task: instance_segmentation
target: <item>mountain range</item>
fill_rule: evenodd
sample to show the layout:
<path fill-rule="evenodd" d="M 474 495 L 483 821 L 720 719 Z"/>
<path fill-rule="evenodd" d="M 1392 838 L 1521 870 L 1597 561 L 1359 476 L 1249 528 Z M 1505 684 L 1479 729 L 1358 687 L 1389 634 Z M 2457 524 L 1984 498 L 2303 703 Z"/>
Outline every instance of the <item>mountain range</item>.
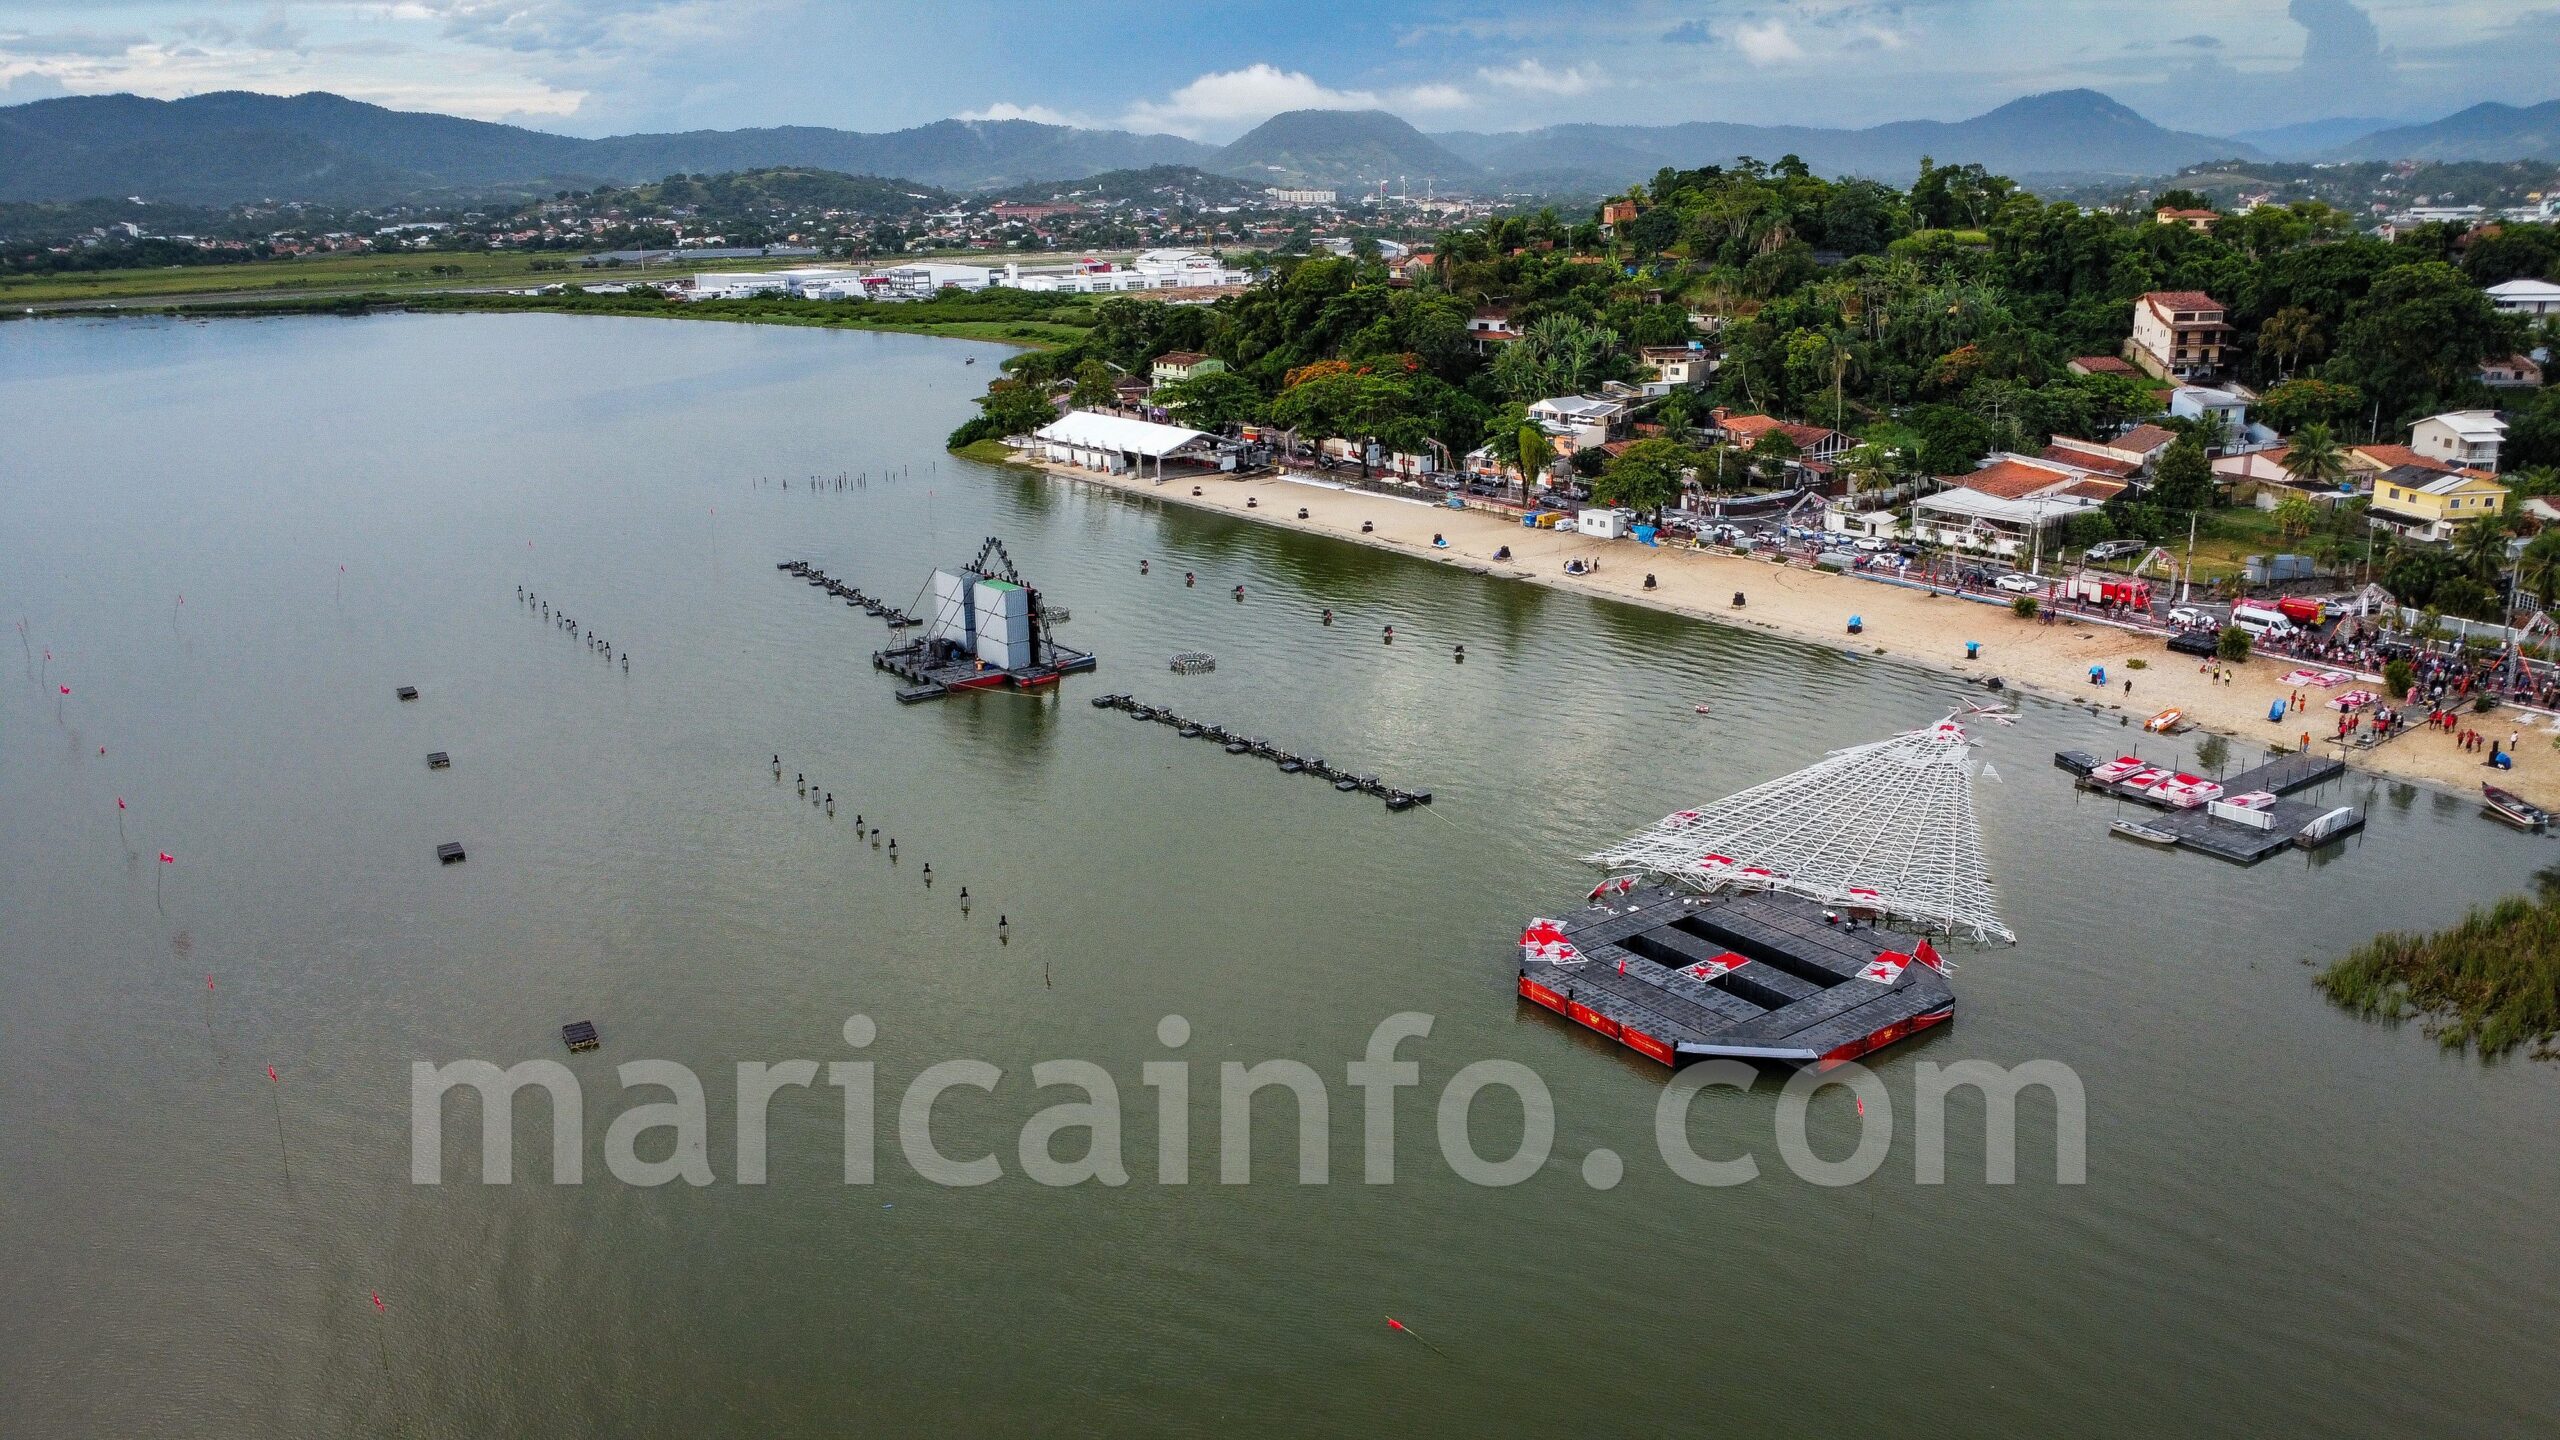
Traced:
<path fill-rule="evenodd" d="M 818 168 L 955 190 L 997 190 L 1154 166 L 1184 165 L 1262 185 L 1358 188 L 1382 182 L 1454 192 L 1615 191 L 1661 169 L 1795 154 L 1822 173 L 1907 182 L 1925 155 L 1943 164 L 1974 163 L 2020 178 L 2155 177 L 2204 160 L 2268 158 L 2245 141 L 2170 130 L 2093 90 L 2066 90 L 2023 98 L 1962 122 L 1904 121 L 1860 129 L 1697 122 L 1660 126 L 1571 124 L 1526 131 L 1428 135 L 1386 111 L 1294 111 L 1275 116 L 1225 147 L 1172 136 L 1014 121 L 945 121 L 883 134 L 797 126 L 581 138 L 436 114 L 398 111 L 319 92 L 287 97 L 225 91 L 166 102 L 129 95 L 55 98 L 0 108 L 0 201 L 64 201 L 112 195 L 208 205 L 269 198 L 358 204 L 444 193 L 527 192 L 776 167 Z M 2325 145 L 2320 158 L 2560 159 L 2560 100 L 2528 109 L 2483 104 L 2429 125 L 2373 129 L 2384 122 L 2334 121 L 2268 133 L 2279 153 Z"/>
<path fill-rule="evenodd" d="M 2493 102 L 2477 105 L 2432 123 L 2379 130 L 2342 145 L 2324 158 L 2373 161 L 2425 160 L 2436 161 L 2493 161 L 2516 160 L 2560 161 L 2560 99 L 2522 108 Z"/>

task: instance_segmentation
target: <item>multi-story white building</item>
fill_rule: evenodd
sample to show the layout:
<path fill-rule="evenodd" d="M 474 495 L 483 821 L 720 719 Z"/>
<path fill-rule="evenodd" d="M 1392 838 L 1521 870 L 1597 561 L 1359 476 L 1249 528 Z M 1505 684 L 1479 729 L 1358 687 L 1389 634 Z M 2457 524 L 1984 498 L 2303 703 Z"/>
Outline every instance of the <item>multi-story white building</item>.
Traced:
<path fill-rule="evenodd" d="M 2445 413 L 2422 420 L 2412 427 L 2411 448 L 2426 458 L 2447 464 L 2493 472 L 2497 470 L 2507 424 L 2493 411 L 2477 410 Z"/>
<path fill-rule="evenodd" d="M 2224 304 L 2202 292 L 2150 292 L 2136 300 L 2132 333 L 2124 356 L 2161 380 L 2181 381 L 2209 375 L 2219 370 L 2231 328 Z"/>
<path fill-rule="evenodd" d="M 2486 292 L 2498 310 L 2504 313 L 2538 318 L 2560 315 L 2560 284 L 2536 279 L 2515 279 L 2488 288 Z"/>

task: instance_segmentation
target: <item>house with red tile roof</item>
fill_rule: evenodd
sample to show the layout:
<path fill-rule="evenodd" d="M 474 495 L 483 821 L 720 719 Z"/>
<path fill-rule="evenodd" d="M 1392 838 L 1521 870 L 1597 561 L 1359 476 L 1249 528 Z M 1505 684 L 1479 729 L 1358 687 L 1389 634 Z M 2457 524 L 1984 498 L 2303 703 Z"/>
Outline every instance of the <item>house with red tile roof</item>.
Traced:
<path fill-rule="evenodd" d="M 2146 293 L 2135 302 L 2133 328 L 2124 350 L 2124 357 L 2159 379 L 2180 382 L 2209 377 L 2221 369 L 2228 340 L 2234 329 L 2227 321 L 2227 306 L 2204 292 L 2163 291 Z"/>
<path fill-rule="evenodd" d="M 1770 433 L 1782 433 L 1795 444 L 1803 460 L 1833 461 L 1857 445 L 1854 437 L 1822 427 L 1786 422 L 1761 414 L 1735 414 L 1719 409 L 1713 413 L 1714 424 L 1724 435 L 1728 444 L 1748 450 Z"/>

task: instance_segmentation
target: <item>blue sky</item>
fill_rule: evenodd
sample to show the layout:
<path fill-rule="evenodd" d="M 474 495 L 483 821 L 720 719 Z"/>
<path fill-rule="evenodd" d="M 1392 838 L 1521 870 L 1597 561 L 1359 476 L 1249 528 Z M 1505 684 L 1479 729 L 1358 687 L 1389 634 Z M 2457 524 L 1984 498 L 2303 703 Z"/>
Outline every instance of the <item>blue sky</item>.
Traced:
<path fill-rule="evenodd" d="M 1228 3 L 814 0 L 0 0 L 0 102 L 124 90 L 167 98 L 210 90 L 332 91 L 401 108 L 437 110 L 579 134 L 796 123 L 886 130 L 956 115 L 1013 116 L 1164 131 L 1223 141 L 1282 108 L 1382 106 L 1429 130 L 1520 128 L 1563 121 L 1660 123 L 1693 119 L 1829 124 L 1966 116 L 2020 95 L 2077 85 L 2101 89 L 2167 124 L 2222 133 L 2342 115 L 2431 118 L 2485 98 L 2525 104 L 2560 97 L 2560 0 L 1698 0 Z"/>

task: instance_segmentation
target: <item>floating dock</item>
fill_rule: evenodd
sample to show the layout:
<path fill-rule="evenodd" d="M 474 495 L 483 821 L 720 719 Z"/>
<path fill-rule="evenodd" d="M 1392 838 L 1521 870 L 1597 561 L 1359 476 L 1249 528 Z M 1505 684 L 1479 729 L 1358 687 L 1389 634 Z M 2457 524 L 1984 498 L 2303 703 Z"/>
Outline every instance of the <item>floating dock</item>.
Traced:
<path fill-rule="evenodd" d="M 1275 762 L 1284 774 L 1310 774 L 1334 784 L 1338 791 L 1365 793 L 1381 798 L 1390 811 L 1401 811 L 1433 802 L 1428 790 L 1410 790 L 1386 784 L 1376 776 L 1358 774 L 1335 767 L 1321 758 L 1290 753 L 1261 738 L 1234 732 L 1221 725 L 1195 721 L 1164 708 L 1143 703 L 1125 692 L 1093 697 L 1094 707 L 1120 710 L 1134 717 L 1174 728 L 1182 738 L 1206 740 L 1221 745 L 1229 755 L 1250 755 Z"/>
<path fill-rule="evenodd" d="M 1700 895 L 1654 885 L 1625 890 L 1604 884 L 1605 897 L 1572 919 L 1535 921 L 1522 933 L 1518 994 L 1667 1066 L 1706 1056 L 1833 1066 L 1952 1020 L 1956 1000 L 1942 973 L 1943 962 L 1928 940 L 1858 922 L 1812 898 L 1769 891 Z"/>
<path fill-rule="evenodd" d="M 2222 780 L 2213 800 L 2185 806 L 2154 792 L 2161 779 L 2156 769 L 2148 781 L 2105 780 L 2090 772 L 2101 767 L 2085 752 L 2057 752 L 2055 765 L 2075 773 L 2078 787 L 2166 811 L 2165 815 L 2141 822 L 2141 828 L 2167 836 L 2166 842 L 2236 864 L 2254 865 L 2288 848 L 2317 849 L 2365 827 L 2361 810 L 2281 798 L 2342 777 L 2347 768 L 2341 759 L 2300 752 L 2271 756 L 2266 762 Z M 2254 803 L 2234 803 L 2238 797 L 2252 797 Z"/>
<path fill-rule="evenodd" d="M 807 561 L 777 562 L 777 570 L 803 579 L 810 585 L 843 600 L 849 607 L 861 609 L 875 618 L 881 619 L 893 630 L 902 630 L 921 622 L 905 611 L 864 593 L 859 588 L 834 579 Z"/>

